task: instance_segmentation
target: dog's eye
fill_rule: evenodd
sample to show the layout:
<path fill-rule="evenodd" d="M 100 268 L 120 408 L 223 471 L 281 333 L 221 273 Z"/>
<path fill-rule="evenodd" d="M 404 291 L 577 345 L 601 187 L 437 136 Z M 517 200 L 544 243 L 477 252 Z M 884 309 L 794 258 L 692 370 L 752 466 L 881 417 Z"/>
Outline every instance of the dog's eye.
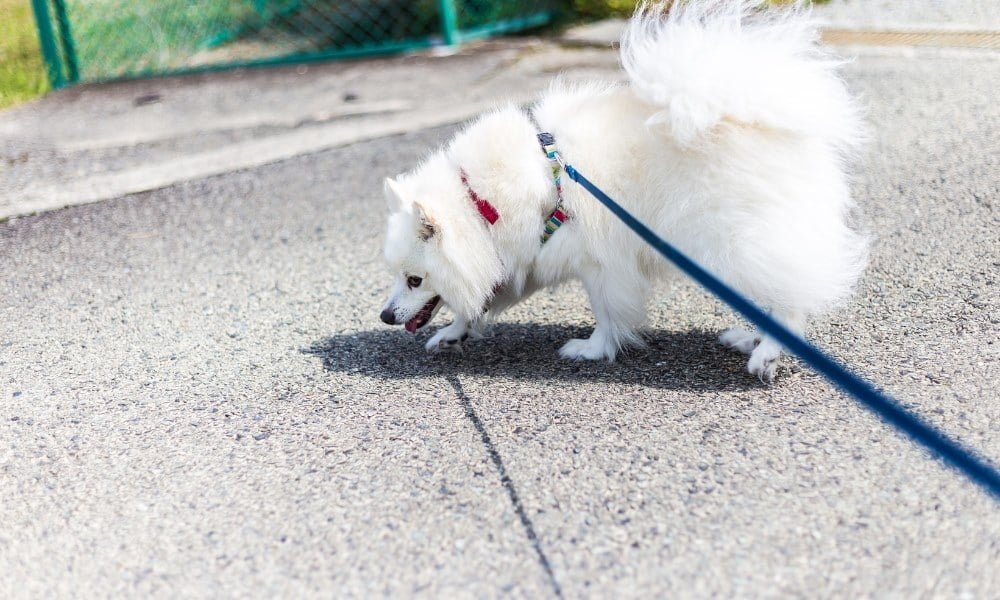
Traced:
<path fill-rule="evenodd" d="M 415 276 L 409 276 L 407 279 L 407 284 L 410 289 L 416 288 L 420 286 L 422 282 L 422 278 Z"/>

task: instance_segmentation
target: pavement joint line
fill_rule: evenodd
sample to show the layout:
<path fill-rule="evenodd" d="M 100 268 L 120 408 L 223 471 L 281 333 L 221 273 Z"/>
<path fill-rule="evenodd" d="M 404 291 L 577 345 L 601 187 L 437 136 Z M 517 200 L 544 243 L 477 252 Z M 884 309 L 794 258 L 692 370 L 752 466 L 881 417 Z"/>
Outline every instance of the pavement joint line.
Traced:
<path fill-rule="evenodd" d="M 846 27 L 822 27 L 821 32 L 821 41 L 826 44 L 836 46 L 894 46 L 917 47 L 1000 49 L 1000 31 L 972 29 L 966 27 L 944 28 L 940 27 L 924 28 L 905 25 L 886 26 L 875 29 L 866 29 Z M 618 48 L 617 34 L 614 38 L 563 37 L 558 40 L 558 45 L 569 48 L 597 48 L 601 49 Z M 620 27 L 624 28 L 624 21 Z"/>
<path fill-rule="evenodd" d="M 402 99 L 388 99 L 371 102 L 359 102 L 302 115 L 295 114 L 289 115 L 265 111 L 246 114 L 232 114 L 216 115 L 210 123 L 196 122 L 179 126 L 174 124 L 167 128 L 147 127 L 139 131 L 129 131 L 115 132 L 89 139 L 55 139 L 55 149 L 64 152 L 83 152 L 162 143 L 181 140 L 188 136 L 211 133 L 230 132 L 259 128 L 282 128 L 287 131 L 310 126 L 322 125 L 341 119 L 378 116 L 417 110 L 412 102 Z"/>
<path fill-rule="evenodd" d="M 513 481 L 508 474 L 502 459 L 482 421 L 477 415 L 469 397 L 465 392 L 457 376 L 452 374 L 444 377 L 453 388 L 464 410 L 467 417 L 481 437 L 484 446 L 500 477 L 500 481 L 506 491 L 529 540 L 537 555 L 540 565 L 546 574 L 555 596 L 560 599 L 564 597 L 561 588 L 543 548 L 530 518 L 527 514 L 520 499 Z"/>
<path fill-rule="evenodd" d="M 1000 32 L 982 31 L 915 30 L 908 29 L 900 30 L 860 30 L 829 28 L 822 31 L 822 39 L 824 43 L 836 45 L 899 46 L 922 47 L 1000 49 Z"/>

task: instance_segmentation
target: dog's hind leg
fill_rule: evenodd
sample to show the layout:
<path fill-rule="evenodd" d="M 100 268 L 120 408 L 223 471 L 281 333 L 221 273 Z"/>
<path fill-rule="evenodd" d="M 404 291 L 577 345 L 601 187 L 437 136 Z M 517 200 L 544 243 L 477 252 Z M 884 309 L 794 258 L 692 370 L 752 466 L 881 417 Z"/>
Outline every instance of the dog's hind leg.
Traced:
<path fill-rule="evenodd" d="M 768 336 L 763 336 L 750 354 L 747 366 L 749 372 L 765 383 L 773 382 L 783 347 L 775 340 Z M 806 323 L 805 315 L 797 311 L 779 312 L 772 313 L 774 317 L 797 335 L 803 335 Z"/>
<path fill-rule="evenodd" d="M 587 339 L 572 339 L 560 349 L 560 357 L 576 360 L 589 360 L 606 359 L 612 362 L 620 349 L 627 346 L 641 345 L 642 341 L 637 330 L 645 323 L 648 285 L 642 277 L 631 278 L 607 276 L 602 272 L 593 277 L 585 278 L 583 283 L 587 291 L 596 320 L 596 326 L 591 336 Z M 642 282 L 637 285 L 629 285 L 624 282 L 629 280 Z"/>

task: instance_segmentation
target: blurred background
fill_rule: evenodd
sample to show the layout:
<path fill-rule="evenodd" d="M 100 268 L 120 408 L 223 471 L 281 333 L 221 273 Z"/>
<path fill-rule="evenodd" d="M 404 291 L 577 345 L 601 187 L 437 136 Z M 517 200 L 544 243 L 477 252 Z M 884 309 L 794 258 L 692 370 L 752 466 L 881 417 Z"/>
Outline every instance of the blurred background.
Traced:
<path fill-rule="evenodd" d="M 628 14 L 637 3 L 632 0 L 161 0 L 0 0 L 0 108 L 8 107 L 44 93 L 48 89 L 77 83 L 255 65 L 291 63 L 392 53 L 440 45 L 450 45 L 499 34 Z"/>

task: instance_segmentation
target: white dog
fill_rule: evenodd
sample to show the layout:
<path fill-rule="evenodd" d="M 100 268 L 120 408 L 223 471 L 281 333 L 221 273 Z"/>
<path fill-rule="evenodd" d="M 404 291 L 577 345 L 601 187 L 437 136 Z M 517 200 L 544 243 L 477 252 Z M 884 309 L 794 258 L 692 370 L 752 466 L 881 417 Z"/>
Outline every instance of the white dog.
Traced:
<path fill-rule="evenodd" d="M 857 145 L 861 128 L 855 104 L 836 72 L 839 64 L 816 46 L 817 28 L 803 8 L 766 9 L 751 0 L 691 0 L 638 9 L 622 38 L 621 57 L 628 84 L 555 85 L 526 113 L 516 107 L 501 108 L 478 119 L 415 170 L 385 182 L 390 209 L 385 255 L 397 278 L 380 318 L 388 324 L 402 323 L 411 333 L 425 326 L 445 303 L 456 317 L 427 342 L 428 351 L 457 349 L 487 321 L 540 288 L 578 278 L 586 288 L 597 323 L 590 338 L 569 340 L 559 351 L 567 359 L 614 359 L 620 348 L 639 343 L 652 279 L 669 274 L 666 262 L 577 184 L 555 180 L 553 166 L 536 135 L 548 131 L 562 156 L 636 216 L 692 258 L 755 301 L 796 332 L 803 333 L 808 320 L 848 298 L 866 262 L 866 239 L 849 225 L 852 204 L 843 167 Z M 740 329 L 724 331 L 720 341 L 749 355 L 748 371 L 762 379 L 772 380 L 782 348 L 774 340 Z"/>

